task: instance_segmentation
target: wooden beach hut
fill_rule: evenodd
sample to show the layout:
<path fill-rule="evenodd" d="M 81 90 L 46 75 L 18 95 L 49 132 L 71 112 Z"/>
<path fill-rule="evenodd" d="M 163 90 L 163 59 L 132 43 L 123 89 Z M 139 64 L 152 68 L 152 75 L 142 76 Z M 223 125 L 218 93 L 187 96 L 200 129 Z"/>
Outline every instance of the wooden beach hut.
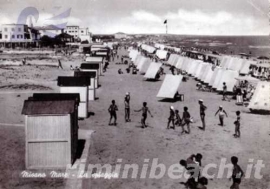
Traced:
<path fill-rule="evenodd" d="M 95 82 L 96 72 L 92 71 L 75 71 L 74 73 L 74 77 L 85 77 L 89 78 L 90 82 L 90 84 L 88 88 L 89 89 L 88 94 L 88 100 L 92 101 L 96 99 L 96 93 Z"/>
<path fill-rule="evenodd" d="M 60 93 L 79 93 L 80 95 L 80 101 L 78 109 L 78 117 L 81 118 L 87 118 L 88 116 L 88 91 L 89 91 L 88 87 L 90 84 L 90 79 L 86 77 L 75 77 L 65 76 L 61 76 L 59 77 L 58 78 L 58 85 L 60 89 Z"/>
<path fill-rule="evenodd" d="M 25 164 L 27 169 L 41 169 L 64 168 L 69 164 L 73 164 L 76 158 L 76 153 L 78 138 L 78 120 L 76 116 L 77 112 L 78 103 L 75 99 L 71 100 L 73 98 L 69 96 L 68 100 L 40 100 L 36 99 L 32 100 L 26 100 L 22 110 L 22 114 L 25 115 L 25 129 L 26 139 Z"/>
<path fill-rule="evenodd" d="M 96 72 L 95 83 L 95 88 L 99 88 L 99 64 L 97 63 L 94 64 L 82 63 L 80 67 L 81 72 L 82 71 L 85 71 L 90 72 L 88 71 L 92 72 Z"/>

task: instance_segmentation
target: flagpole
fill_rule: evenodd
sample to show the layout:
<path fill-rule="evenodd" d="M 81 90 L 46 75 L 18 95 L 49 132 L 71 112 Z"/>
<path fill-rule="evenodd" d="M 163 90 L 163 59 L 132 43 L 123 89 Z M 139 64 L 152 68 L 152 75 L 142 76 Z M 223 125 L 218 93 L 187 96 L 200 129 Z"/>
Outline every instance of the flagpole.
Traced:
<path fill-rule="evenodd" d="M 168 28 L 167 23 L 169 22 L 166 22 L 166 34 L 168 34 Z"/>

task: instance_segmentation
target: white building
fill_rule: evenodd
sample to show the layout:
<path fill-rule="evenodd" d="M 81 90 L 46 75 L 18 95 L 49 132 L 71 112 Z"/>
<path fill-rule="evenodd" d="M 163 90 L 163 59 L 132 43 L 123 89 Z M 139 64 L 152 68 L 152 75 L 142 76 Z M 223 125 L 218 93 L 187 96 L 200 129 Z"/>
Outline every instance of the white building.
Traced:
<path fill-rule="evenodd" d="M 45 36 L 46 35 L 50 37 L 54 37 L 62 33 L 63 33 L 63 29 L 57 27 L 53 25 L 48 25 L 46 26 L 38 27 L 38 26 L 34 28 L 39 31 L 41 36 Z"/>
<path fill-rule="evenodd" d="M 91 34 L 88 29 L 89 28 L 81 28 L 78 26 L 66 26 L 66 27 L 64 31 L 66 33 L 70 35 L 74 36 L 74 38 L 79 40 L 80 41 L 86 41 L 86 39 L 89 43 L 93 41 L 92 40 Z"/>
<path fill-rule="evenodd" d="M 19 42 L 35 42 L 39 40 L 40 39 L 40 35 L 39 31 L 34 28 L 28 27 L 27 25 L 23 24 L 3 24 L 1 28 L 1 34 L 0 42 L 12 42 L 10 43 Z"/>
<path fill-rule="evenodd" d="M 119 33 L 114 34 L 115 39 L 126 39 L 127 38 L 127 34 L 121 32 L 117 32 Z"/>

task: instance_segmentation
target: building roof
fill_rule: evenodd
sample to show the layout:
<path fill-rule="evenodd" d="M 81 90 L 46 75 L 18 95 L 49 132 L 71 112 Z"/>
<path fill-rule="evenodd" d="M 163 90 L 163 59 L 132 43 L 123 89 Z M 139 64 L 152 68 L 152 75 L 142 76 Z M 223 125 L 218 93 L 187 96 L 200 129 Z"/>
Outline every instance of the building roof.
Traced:
<path fill-rule="evenodd" d="M 92 71 L 75 71 L 74 74 L 75 77 L 88 77 L 95 78 L 96 76 L 96 72 L 94 71 L 90 72 Z"/>
<path fill-rule="evenodd" d="M 75 110 L 75 103 L 77 103 L 73 100 L 59 101 L 38 101 L 26 100 L 23 107 L 22 112 L 23 115 L 57 115 L 70 114 L 74 112 Z"/>
<path fill-rule="evenodd" d="M 94 69 L 99 69 L 99 63 L 82 63 L 80 67 L 82 69 L 91 69 L 89 70 Z"/>
<path fill-rule="evenodd" d="M 116 32 L 118 33 L 114 33 L 117 34 L 126 34 L 122 32 Z"/>
<path fill-rule="evenodd" d="M 47 25 L 45 26 L 38 26 L 34 27 L 35 29 L 40 30 L 62 30 L 62 28 L 60 28 L 54 25 Z"/>
<path fill-rule="evenodd" d="M 77 77 L 63 76 L 59 76 L 58 79 L 58 86 L 67 86 L 74 87 L 76 86 L 81 87 L 86 86 L 90 86 L 90 79 L 86 77 Z"/>
<path fill-rule="evenodd" d="M 46 100 L 50 101 L 54 101 L 54 100 L 58 101 L 75 100 L 78 104 L 80 101 L 80 94 L 78 93 L 34 93 L 32 98 L 31 99 L 31 100 L 38 101 L 48 101 Z"/>

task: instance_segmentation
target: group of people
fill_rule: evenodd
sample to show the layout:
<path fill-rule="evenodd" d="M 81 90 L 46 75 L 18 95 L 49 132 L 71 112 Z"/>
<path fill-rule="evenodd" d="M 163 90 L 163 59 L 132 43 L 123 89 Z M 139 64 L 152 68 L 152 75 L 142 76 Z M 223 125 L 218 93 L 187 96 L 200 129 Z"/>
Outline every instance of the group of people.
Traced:
<path fill-rule="evenodd" d="M 118 107 L 115 103 L 115 100 L 112 100 L 112 104 L 109 107 L 108 111 L 110 114 L 109 126 L 110 125 L 117 125 L 117 115 Z M 143 102 L 143 104 L 142 108 L 138 110 L 133 110 L 136 112 L 142 112 L 142 116 L 141 120 L 142 128 L 146 128 L 147 127 L 146 122 L 147 117 L 148 113 L 149 113 L 152 118 L 153 116 L 150 111 L 148 107 L 147 106 L 147 102 Z M 131 93 L 127 92 L 125 98 L 124 97 L 125 111 L 125 120 L 126 122 L 130 122 L 131 121 L 130 116 L 130 94 Z M 114 121 L 115 122 L 111 123 L 113 119 Z"/>
<path fill-rule="evenodd" d="M 168 120 L 167 125 L 167 129 L 171 128 L 175 130 L 176 126 L 181 126 L 182 130 L 181 134 L 190 134 L 191 130 L 190 129 L 190 125 L 193 121 L 193 119 L 190 114 L 187 107 L 185 105 L 182 117 L 179 114 L 179 110 L 175 110 L 173 106 L 171 106 Z M 117 125 L 117 115 L 118 107 L 115 102 L 115 100 L 111 100 L 113 101 L 109 107 L 108 111 L 110 115 L 109 125 Z M 142 112 L 142 116 L 141 120 L 142 128 L 146 128 L 147 126 L 146 121 L 148 113 L 149 113 L 152 118 L 153 116 L 147 106 L 147 102 L 143 102 L 143 104 L 142 108 L 138 110 L 133 110 L 136 112 Z M 207 108 L 204 104 L 202 99 L 198 100 L 199 106 L 200 116 L 202 124 L 202 126 L 198 128 L 204 131 L 206 128 L 205 116 L 206 116 L 205 112 Z M 124 97 L 125 111 L 125 119 L 126 123 L 131 121 L 130 116 L 130 101 L 131 97 L 129 92 L 127 92 L 125 98 Z M 240 122 L 241 118 L 240 116 L 241 112 L 237 110 L 236 115 L 236 121 L 234 122 L 235 128 L 235 132 L 233 136 L 238 139 L 241 135 L 240 128 Z M 224 110 L 222 106 L 219 106 L 218 110 L 216 111 L 215 116 L 218 115 L 219 117 L 219 124 L 220 126 L 224 126 L 224 120 L 225 116 L 228 117 L 228 113 Z M 112 120 L 114 120 L 113 124 Z M 172 128 L 171 126 L 172 123 Z"/>
<path fill-rule="evenodd" d="M 202 154 L 198 153 L 197 154 L 193 154 L 185 160 L 183 159 L 179 161 L 180 165 L 184 167 L 188 173 L 189 177 L 186 182 L 181 182 L 181 184 L 184 184 L 186 188 L 191 189 L 207 189 L 208 179 L 205 177 L 201 175 L 202 163 L 202 158 L 203 158 Z M 229 180 L 232 180 L 232 184 L 230 188 L 231 189 L 239 189 L 239 185 L 241 184 L 241 179 L 243 178 L 244 174 L 243 170 L 241 168 L 238 164 L 238 157 L 234 156 L 231 157 L 231 162 L 233 166 L 232 174 Z"/>

